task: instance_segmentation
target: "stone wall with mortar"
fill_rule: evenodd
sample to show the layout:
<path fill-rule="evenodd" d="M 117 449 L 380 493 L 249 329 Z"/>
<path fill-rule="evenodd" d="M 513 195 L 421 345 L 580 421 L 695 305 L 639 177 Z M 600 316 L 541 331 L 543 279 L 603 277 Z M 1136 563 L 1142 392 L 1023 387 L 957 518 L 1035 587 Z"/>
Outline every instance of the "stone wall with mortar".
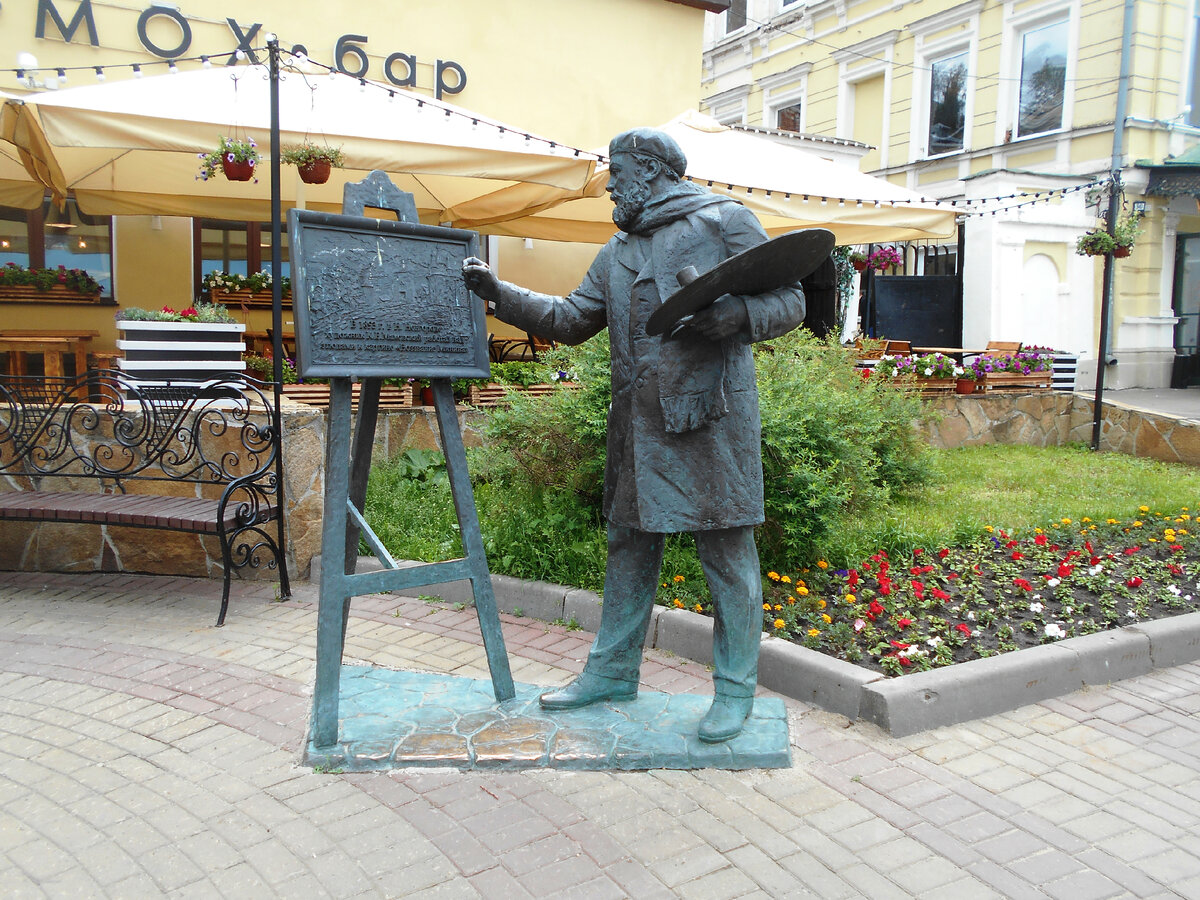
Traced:
<path fill-rule="evenodd" d="M 1094 403 L 1089 397 L 1057 391 L 1042 393 L 940 396 L 927 401 L 932 415 L 922 427 L 932 446 L 943 448 L 989 444 L 1021 444 L 1044 447 L 1076 442 L 1091 444 Z M 1200 465 L 1200 421 L 1176 418 L 1106 402 L 1101 428 L 1100 449 L 1166 461 Z"/>

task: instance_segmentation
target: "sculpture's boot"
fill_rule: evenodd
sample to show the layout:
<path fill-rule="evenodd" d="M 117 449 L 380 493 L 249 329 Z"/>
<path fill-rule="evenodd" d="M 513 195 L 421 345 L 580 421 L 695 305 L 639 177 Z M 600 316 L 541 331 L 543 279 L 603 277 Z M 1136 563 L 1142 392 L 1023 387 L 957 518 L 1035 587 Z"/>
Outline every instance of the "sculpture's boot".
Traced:
<path fill-rule="evenodd" d="M 550 710 L 563 710 L 574 709 L 605 701 L 635 700 L 637 695 L 637 683 L 585 672 L 563 688 L 542 694 L 539 701 L 542 708 Z"/>
<path fill-rule="evenodd" d="M 754 697 L 736 697 L 717 695 L 710 708 L 699 725 L 698 734 L 699 739 L 707 743 L 717 743 L 729 740 L 737 736 L 740 732 L 753 707 Z"/>

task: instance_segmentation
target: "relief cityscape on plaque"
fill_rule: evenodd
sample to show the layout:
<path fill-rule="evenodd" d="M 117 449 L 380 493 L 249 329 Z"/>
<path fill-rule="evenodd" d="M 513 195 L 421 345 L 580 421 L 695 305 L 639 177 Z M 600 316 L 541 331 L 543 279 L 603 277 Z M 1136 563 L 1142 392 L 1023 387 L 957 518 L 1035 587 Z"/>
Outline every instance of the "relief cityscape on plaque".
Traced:
<path fill-rule="evenodd" d="M 403 377 L 446 378 L 487 377 L 488 371 L 485 316 L 482 303 L 465 288 L 461 275 L 461 260 L 476 250 L 475 233 L 432 226 L 294 210 L 289 212 L 289 231 L 293 241 L 293 290 L 300 377 Z"/>

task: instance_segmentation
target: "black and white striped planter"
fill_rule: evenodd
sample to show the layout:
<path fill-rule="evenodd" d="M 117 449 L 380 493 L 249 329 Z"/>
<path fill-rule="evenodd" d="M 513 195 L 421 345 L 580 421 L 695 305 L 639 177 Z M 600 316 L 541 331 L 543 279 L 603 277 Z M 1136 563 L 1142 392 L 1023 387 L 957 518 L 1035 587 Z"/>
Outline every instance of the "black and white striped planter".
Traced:
<path fill-rule="evenodd" d="M 122 336 L 117 341 L 117 348 L 123 354 L 117 365 L 144 386 L 156 386 L 168 381 L 205 381 L 221 373 L 244 372 L 244 324 L 118 320 Z"/>

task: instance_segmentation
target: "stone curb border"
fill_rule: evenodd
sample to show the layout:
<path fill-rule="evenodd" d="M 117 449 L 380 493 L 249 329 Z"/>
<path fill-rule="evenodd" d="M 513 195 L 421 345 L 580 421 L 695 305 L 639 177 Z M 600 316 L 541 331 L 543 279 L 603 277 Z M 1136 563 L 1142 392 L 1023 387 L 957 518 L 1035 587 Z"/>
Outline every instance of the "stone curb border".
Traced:
<path fill-rule="evenodd" d="M 1101 685 L 1200 659 L 1200 612 L 1141 623 L 893 679 L 764 633 L 761 646 L 758 683 L 764 688 L 853 719 L 874 723 L 895 738 L 992 715 L 1076 691 L 1087 685 Z M 594 633 L 599 627 L 602 599 L 592 591 L 493 574 L 493 589 L 499 610 L 547 622 L 568 622 Z M 655 606 L 644 646 L 665 651 L 705 664 L 712 665 L 712 618 L 687 611 Z M 470 581 L 462 580 L 423 588 L 449 603 L 474 603 Z M 360 557 L 358 572 L 381 568 L 374 558 Z M 314 557 L 311 580 L 319 584 L 320 556 Z"/>

